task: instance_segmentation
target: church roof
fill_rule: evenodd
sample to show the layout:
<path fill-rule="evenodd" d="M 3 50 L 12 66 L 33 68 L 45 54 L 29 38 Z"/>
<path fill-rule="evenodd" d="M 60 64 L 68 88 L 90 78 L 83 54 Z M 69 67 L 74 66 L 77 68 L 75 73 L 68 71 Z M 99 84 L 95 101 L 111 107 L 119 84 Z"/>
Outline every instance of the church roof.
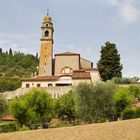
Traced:
<path fill-rule="evenodd" d="M 78 53 L 68 52 L 65 52 L 61 53 L 55 54 L 55 56 L 58 55 L 56 56 L 60 55 L 58 56 L 69 55 L 81 55 Z"/>
<path fill-rule="evenodd" d="M 81 70 L 90 71 L 98 71 L 98 69 L 96 68 L 84 68 Z"/>
<path fill-rule="evenodd" d="M 23 79 L 23 81 L 57 81 L 59 78 L 59 76 L 45 76 L 41 77 L 34 77 L 27 79 Z"/>
<path fill-rule="evenodd" d="M 91 79 L 90 72 L 74 72 L 72 75 L 72 79 Z"/>
<path fill-rule="evenodd" d="M 3 121 L 15 121 L 16 120 L 13 116 L 7 115 L 6 115 L 2 118 L 0 119 Z"/>

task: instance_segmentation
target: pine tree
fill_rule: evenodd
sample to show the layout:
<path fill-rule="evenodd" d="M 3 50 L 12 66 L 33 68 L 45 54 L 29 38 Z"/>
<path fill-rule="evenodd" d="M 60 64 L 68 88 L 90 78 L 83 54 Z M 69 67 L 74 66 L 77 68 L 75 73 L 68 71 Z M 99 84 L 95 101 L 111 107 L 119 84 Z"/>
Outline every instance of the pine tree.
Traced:
<path fill-rule="evenodd" d="M 103 81 L 110 80 L 114 77 L 122 77 L 122 73 L 121 71 L 123 67 L 122 66 L 120 62 L 120 54 L 118 54 L 118 51 L 116 47 L 116 44 L 110 43 L 111 42 L 106 42 L 104 47 L 103 45 L 100 52 L 101 53 L 100 58 L 100 59 L 97 64 L 97 66 L 101 75 L 101 76 L 103 80 Z"/>

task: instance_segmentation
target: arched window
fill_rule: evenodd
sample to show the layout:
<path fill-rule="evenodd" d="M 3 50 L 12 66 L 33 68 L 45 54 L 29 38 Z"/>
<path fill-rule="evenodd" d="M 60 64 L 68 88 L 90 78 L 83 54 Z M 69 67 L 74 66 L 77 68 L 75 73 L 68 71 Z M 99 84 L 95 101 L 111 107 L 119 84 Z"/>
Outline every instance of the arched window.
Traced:
<path fill-rule="evenodd" d="M 71 74 L 73 72 L 72 68 L 68 67 L 64 67 L 63 69 L 62 67 L 61 74 Z"/>
<path fill-rule="evenodd" d="M 48 37 L 49 35 L 49 31 L 47 29 L 45 32 L 45 37 Z"/>

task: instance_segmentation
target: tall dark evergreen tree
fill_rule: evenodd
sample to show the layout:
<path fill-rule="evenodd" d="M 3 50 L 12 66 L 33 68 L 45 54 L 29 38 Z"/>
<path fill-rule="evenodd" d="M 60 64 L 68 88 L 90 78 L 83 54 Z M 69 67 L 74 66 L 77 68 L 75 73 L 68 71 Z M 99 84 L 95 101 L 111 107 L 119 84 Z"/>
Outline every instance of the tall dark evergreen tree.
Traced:
<path fill-rule="evenodd" d="M 2 48 L 0 48 L 0 54 L 2 54 Z"/>
<path fill-rule="evenodd" d="M 101 77 L 104 81 L 109 80 L 110 80 L 114 77 L 122 77 L 122 71 L 121 73 L 122 68 L 123 68 L 121 63 L 120 62 L 120 54 L 118 54 L 118 51 L 116 47 L 116 44 L 108 42 L 106 42 L 104 47 L 103 45 L 100 52 L 101 53 L 100 58 L 100 59 L 97 64 L 97 66 L 101 75 Z"/>
<path fill-rule="evenodd" d="M 13 53 L 11 47 L 9 50 L 9 55 L 11 55 L 12 57 Z"/>
<path fill-rule="evenodd" d="M 38 59 L 38 51 L 36 54 L 36 58 Z"/>

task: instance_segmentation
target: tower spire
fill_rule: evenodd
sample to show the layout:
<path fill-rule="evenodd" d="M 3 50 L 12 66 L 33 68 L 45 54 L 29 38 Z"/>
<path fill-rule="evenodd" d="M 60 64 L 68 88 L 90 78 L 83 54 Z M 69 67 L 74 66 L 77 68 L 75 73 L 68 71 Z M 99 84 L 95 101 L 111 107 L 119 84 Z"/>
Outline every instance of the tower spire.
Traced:
<path fill-rule="evenodd" d="M 47 9 L 47 16 L 49 16 L 49 9 Z"/>

